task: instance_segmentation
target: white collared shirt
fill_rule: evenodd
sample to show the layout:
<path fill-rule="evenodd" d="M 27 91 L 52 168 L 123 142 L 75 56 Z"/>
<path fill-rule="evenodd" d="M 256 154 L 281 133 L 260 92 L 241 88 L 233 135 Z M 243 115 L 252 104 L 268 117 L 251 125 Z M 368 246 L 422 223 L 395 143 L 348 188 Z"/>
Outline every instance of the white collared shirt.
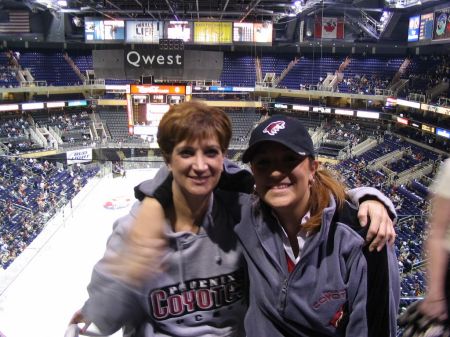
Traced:
<path fill-rule="evenodd" d="M 309 234 L 302 226 L 300 230 L 297 234 L 298 245 L 299 247 L 299 252 L 297 257 L 295 257 L 294 253 L 287 234 L 285 230 L 278 220 L 281 230 L 280 232 L 281 234 L 281 238 L 283 243 L 284 249 L 287 255 L 291 259 L 292 263 L 293 261 L 296 265 L 300 259 L 301 255 L 305 242 L 305 241 Z M 300 225 L 302 225 L 307 222 L 310 218 L 310 212 L 308 211 L 301 220 Z"/>

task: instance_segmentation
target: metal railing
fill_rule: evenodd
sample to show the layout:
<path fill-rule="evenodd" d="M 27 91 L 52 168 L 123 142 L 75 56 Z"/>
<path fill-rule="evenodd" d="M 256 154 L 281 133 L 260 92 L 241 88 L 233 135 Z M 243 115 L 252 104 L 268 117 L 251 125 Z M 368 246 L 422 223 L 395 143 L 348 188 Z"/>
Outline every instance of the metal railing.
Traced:
<path fill-rule="evenodd" d="M 82 84 L 87 85 L 105 85 L 105 79 L 88 79 L 82 82 L 84 83 Z"/>
<path fill-rule="evenodd" d="M 22 81 L 21 83 L 20 81 L 20 86 L 23 87 L 40 87 L 47 86 L 47 81 Z"/>

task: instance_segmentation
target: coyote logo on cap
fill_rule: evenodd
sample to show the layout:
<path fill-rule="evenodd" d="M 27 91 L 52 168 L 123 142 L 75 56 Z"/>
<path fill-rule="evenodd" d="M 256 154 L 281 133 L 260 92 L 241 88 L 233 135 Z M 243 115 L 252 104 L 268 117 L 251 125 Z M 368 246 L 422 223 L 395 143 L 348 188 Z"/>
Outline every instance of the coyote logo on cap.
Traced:
<path fill-rule="evenodd" d="M 285 129 L 285 121 L 276 121 L 272 122 L 268 125 L 266 127 L 263 131 L 263 133 L 266 133 L 272 136 L 277 134 L 281 129 Z"/>

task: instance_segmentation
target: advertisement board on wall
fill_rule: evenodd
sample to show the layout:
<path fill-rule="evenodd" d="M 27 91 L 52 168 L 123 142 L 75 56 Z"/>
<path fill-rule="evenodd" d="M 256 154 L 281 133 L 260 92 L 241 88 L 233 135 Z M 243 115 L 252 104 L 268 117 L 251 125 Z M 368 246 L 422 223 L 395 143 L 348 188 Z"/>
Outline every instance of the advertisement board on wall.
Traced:
<path fill-rule="evenodd" d="M 434 20 L 433 39 L 436 40 L 441 40 L 450 39 L 450 8 L 445 8 L 447 9 L 443 9 L 435 11 Z"/>
<path fill-rule="evenodd" d="M 422 130 L 429 132 L 434 133 L 435 129 L 434 127 L 424 124 L 422 124 Z"/>
<path fill-rule="evenodd" d="M 420 22 L 420 29 L 419 40 L 433 39 L 433 33 L 434 17 L 433 13 L 428 13 L 426 14 L 421 15 Z"/>
<path fill-rule="evenodd" d="M 194 43 L 211 44 L 231 44 L 233 36 L 232 22 L 194 22 Z"/>
<path fill-rule="evenodd" d="M 191 42 L 192 40 L 192 22 L 184 21 L 168 21 L 170 22 L 166 22 L 166 35 L 168 39 L 181 39 L 185 42 Z"/>
<path fill-rule="evenodd" d="M 254 23 L 254 42 L 257 43 L 271 44 L 272 42 L 273 30 L 273 24 L 270 22 L 264 22 L 262 23 Z"/>
<path fill-rule="evenodd" d="M 414 42 L 419 40 L 420 22 L 420 16 L 418 15 L 414 16 L 409 18 L 408 35 L 408 42 Z"/>
<path fill-rule="evenodd" d="M 353 110 L 341 109 L 336 109 L 334 110 L 335 114 L 341 115 L 352 116 L 354 115 L 354 111 Z"/>
<path fill-rule="evenodd" d="M 401 124 L 407 125 L 409 124 L 409 120 L 405 118 L 399 117 L 398 118 L 397 116 L 396 121 Z"/>
<path fill-rule="evenodd" d="M 450 131 L 442 128 L 436 128 L 436 134 L 445 138 L 450 139 Z"/>
<path fill-rule="evenodd" d="M 450 108 L 442 107 L 434 105 L 424 104 L 426 103 L 421 103 L 421 109 L 427 111 L 429 111 L 441 114 L 450 115 Z"/>
<path fill-rule="evenodd" d="M 67 160 L 67 164 L 70 165 L 77 163 L 91 162 L 92 160 L 92 148 L 83 148 L 85 149 L 81 149 L 72 151 L 68 151 L 66 152 Z"/>
<path fill-rule="evenodd" d="M 233 42 L 254 42 L 253 29 L 254 29 L 253 24 L 254 23 L 242 22 L 234 22 L 233 27 Z"/>
<path fill-rule="evenodd" d="M 130 85 L 130 93 L 133 94 L 173 94 L 184 95 L 186 92 L 186 86 L 182 85 Z"/>
<path fill-rule="evenodd" d="M 420 104 L 419 102 L 415 102 L 399 99 L 397 97 L 397 105 L 402 106 L 412 107 L 413 108 L 420 109 Z"/>
<path fill-rule="evenodd" d="M 358 110 L 356 116 L 360 118 L 378 119 L 380 118 L 380 113 L 376 112 L 364 111 Z"/>
<path fill-rule="evenodd" d="M 242 43 L 249 43 L 272 44 L 273 28 L 273 24 L 270 22 L 257 23 L 241 22 L 233 22 L 233 42 Z"/>
<path fill-rule="evenodd" d="M 4 105 L 0 105 L 0 111 L 10 111 L 19 110 L 19 105 L 17 104 L 2 104 Z"/>
<path fill-rule="evenodd" d="M 120 20 L 104 20 L 92 18 L 85 18 L 85 41 L 88 42 L 116 41 L 123 41 L 125 36 L 124 21 Z"/>
<path fill-rule="evenodd" d="M 163 38 L 163 22 L 157 21 L 126 21 L 126 42 L 131 43 L 158 43 L 160 38 Z"/>
<path fill-rule="evenodd" d="M 23 103 L 21 106 L 23 111 L 24 110 L 42 109 L 44 109 L 44 103 L 42 102 L 36 102 L 34 103 Z"/>

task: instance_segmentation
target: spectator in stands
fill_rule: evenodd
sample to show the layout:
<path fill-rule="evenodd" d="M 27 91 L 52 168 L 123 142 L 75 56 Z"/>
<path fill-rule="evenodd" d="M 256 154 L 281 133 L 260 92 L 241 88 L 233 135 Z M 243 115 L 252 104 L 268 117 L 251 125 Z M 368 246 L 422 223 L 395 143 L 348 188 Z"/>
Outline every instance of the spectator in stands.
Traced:
<path fill-rule="evenodd" d="M 227 115 L 217 108 L 211 108 L 199 103 L 187 103 L 173 106 L 164 116 L 159 125 L 158 140 L 165 158 L 173 173 L 174 180 L 172 188 L 175 200 L 168 211 L 170 225 L 167 229 L 168 251 L 165 256 L 168 271 L 157 278 L 146 280 L 145 285 L 133 287 L 139 295 L 135 295 L 113 279 L 108 279 L 110 268 L 130 271 L 133 266 L 128 259 L 125 264 L 111 265 L 107 259 L 125 246 L 124 238 L 138 210 L 138 203 L 129 215 L 118 222 L 114 232 L 108 242 L 108 251 L 103 259 L 96 265 L 89 289 L 90 297 L 84 306 L 81 314 L 75 315 L 71 322 L 77 323 L 86 318 L 96 324 L 103 333 L 112 333 L 124 325 L 137 327 L 144 321 L 150 323 L 141 327 L 139 336 L 160 335 L 184 336 L 216 336 L 221 335 L 244 336 L 243 317 L 247 307 L 245 298 L 246 280 L 242 250 L 231 228 L 235 221 L 227 206 L 235 196 L 214 189 L 218 183 L 223 166 L 224 155 L 231 137 L 231 123 Z M 170 308 L 163 297 L 179 297 L 185 297 L 187 306 Z M 228 296 L 211 296 L 212 303 L 206 305 L 195 300 L 203 291 Z M 116 301 L 121 293 L 123 301 L 108 308 L 104 306 L 105 301 Z M 138 236 L 130 235 L 129 240 L 141 240 Z M 152 303 L 151 308 L 146 304 L 148 295 Z M 147 269 L 154 271 L 150 264 Z M 158 227 L 154 229 L 159 233 Z"/>
<path fill-rule="evenodd" d="M 450 234 L 450 159 L 447 159 L 440 169 L 431 189 L 434 193 L 432 200 L 432 210 L 429 224 L 430 230 L 426 245 L 429 260 L 427 269 L 428 287 L 424 301 L 420 304 L 420 310 L 427 316 L 441 320 L 448 320 L 449 316 L 450 299 L 450 274 L 449 270 Z"/>
<path fill-rule="evenodd" d="M 174 106 L 164 116 L 159 126 L 158 142 L 173 173 L 173 182 L 169 181 L 169 204 L 166 209 L 170 225 L 166 228 L 169 250 L 166 256 L 166 272 L 153 279 L 148 279 L 154 260 L 152 253 L 160 251 L 160 246 L 154 247 L 155 233 L 161 233 L 156 225 L 157 213 L 149 212 L 152 220 L 149 224 L 147 206 L 137 209 L 139 205 L 135 206 L 131 214 L 116 223 L 114 234 L 109 238 L 107 254 L 95 267 L 92 281 L 89 287 L 90 298 L 81 311 L 75 314 L 71 322 L 93 321 L 103 333 L 110 333 L 125 325 L 137 325 L 141 319 L 152 323 L 152 327 L 146 326 L 146 333 L 177 335 L 219 335 L 225 333 L 232 335 L 243 335 L 242 320 L 246 307 L 245 294 L 245 272 L 240 246 L 231 229 L 236 221 L 239 209 L 230 207 L 238 202 L 236 194 L 215 189 L 223 166 L 224 154 L 231 136 L 231 124 L 226 115 L 219 110 L 197 103 L 187 103 Z M 195 300 L 200 283 L 206 293 L 219 293 L 224 286 L 230 292 L 226 298 L 211 296 L 213 312 L 209 313 L 209 305 L 201 310 L 203 305 Z M 236 166 L 227 166 L 237 171 L 241 189 L 248 190 L 253 187 L 253 180 L 249 179 L 250 184 L 244 184 L 241 178 L 248 175 L 247 171 L 236 170 Z M 186 307 L 167 307 L 166 301 L 172 295 L 174 300 L 183 296 L 186 300 Z M 374 226 L 388 220 L 386 214 L 380 217 L 374 216 L 379 210 L 369 212 Z M 146 219 L 143 227 L 131 227 L 135 216 Z M 140 253 L 145 246 L 144 260 L 130 259 Z M 125 287 L 117 280 L 124 280 L 132 286 Z M 141 287 L 137 279 L 144 282 L 145 292 Z M 387 233 L 385 228 L 379 231 L 383 236 Z M 139 188 L 146 190 L 146 183 Z M 152 302 L 149 308 L 148 295 Z M 139 196 L 145 197 L 140 189 Z M 104 305 L 112 301 L 114 305 Z"/>
<path fill-rule="evenodd" d="M 314 157 L 314 147 L 308 132 L 298 120 L 280 116 L 273 116 L 258 126 L 252 133 L 248 148 L 243 155 L 243 162 L 250 162 L 255 179 L 255 190 L 260 199 L 255 199 L 252 207 L 245 213 L 250 219 L 242 221 L 236 228 L 244 247 L 250 280 L 250 304 L 246 319 L 247 335 L 262 336 L 302 335 L 328 336 L 340 334 L 344 331 L 347 336 L 362 335 L 395 336 L 399 294 L 398 265 L 393 247 L 386 248 L 383 254 L 369 256 L 363 249 L 364 240 L 358 232 L 359 226 L 351 228 L 357 221 L 356 213 L 350 211 L 344 197 L 344 187 L 327 172 L 319 169 Z M 325 300 L 331 289 L 340 294 L 333 304 Z M 282 305 L 278 303 L 281 295 Z"/>

